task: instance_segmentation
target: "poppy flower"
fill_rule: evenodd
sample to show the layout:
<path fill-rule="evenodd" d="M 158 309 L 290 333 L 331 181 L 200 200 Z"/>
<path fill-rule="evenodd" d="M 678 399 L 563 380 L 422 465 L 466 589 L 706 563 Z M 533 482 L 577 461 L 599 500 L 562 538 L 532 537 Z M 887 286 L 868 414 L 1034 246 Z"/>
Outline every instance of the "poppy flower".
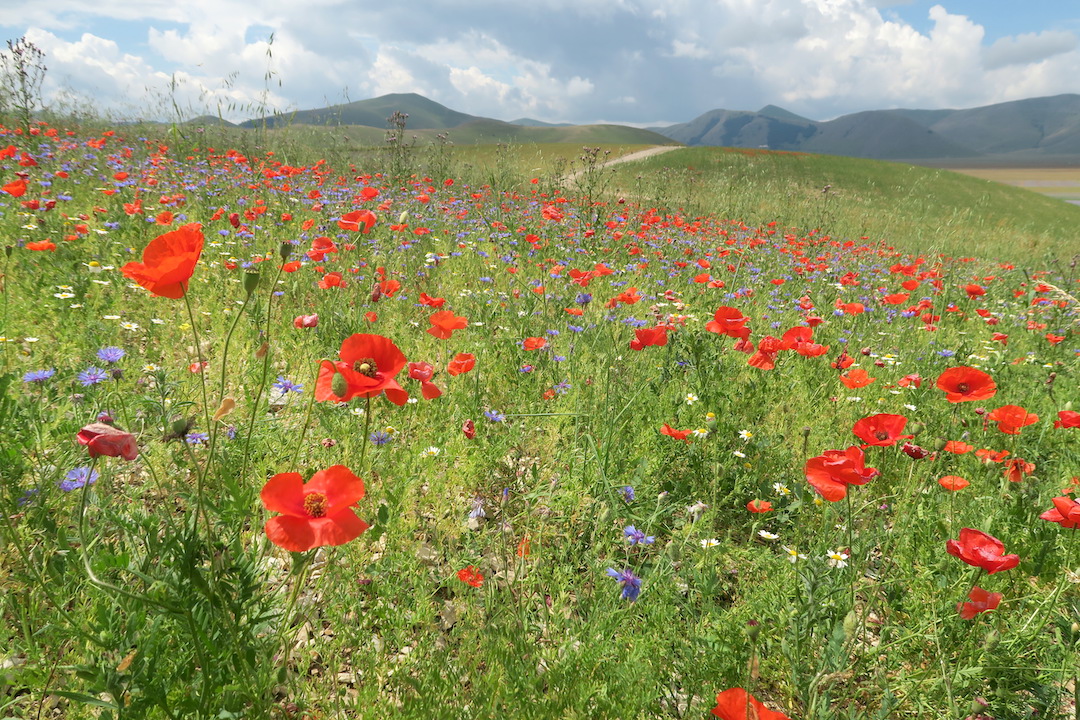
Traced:
<path fill-rule="evenodd" d="M 539 337 L 526 337 L 522 344 L 523 349 L 529 351 L 542 349 L 546 346 L 547 342 L 545 338 Z"/>
<path fill-rule="evenodd" d="M 728 306 L 721 306 L 715 311 L 713 320 L 706 324 L 705 329 L 710 332 L 738 339 L 747 339 L 750 334 L 750 329 L 744 326 L 750 320 L 736 308 Z"/>
<path fill-rule="evenodd" d="M 1019 556 L 1015 554 L 1005 555 L 1003 543 L 998 539 L 981 531 L 970 528 L 962 528 L 958 540 L 949 539 L 946 543 L 946 548 L 948 553 L 975 567 L 981 568 L 990 574 L 1010 569 L 1017 566 L 1019 562 Z"/>
<path fill-rule="evenodd" d="M 956 604 L 961 619 L 971 619 L 983 612 L 996 609 L 999 605 L 1003 595 L 999 593 L 991 593 L 975 585 L 969 593 L 969 601 Z"/>
<path fill-rule="evenodd" d="M 913 386 L 916 388 L 921 388 L 922 379 L 920 375 L 916 374 L 908 374 L 899 379 L 897 384 L 901 387 L 906 387 Z"/>
<path fill-rule="evenodd" d="M 682 440 L 689 443 L 688 437 L 694 430 L 677 430 L 673 428 L 665 422 L 660 429 L 660 433 L 674 438 L 678 440 Z"/>
<path fill-rule="evenodd" d="M 26 243 L 25 248 L 31 251 L 55 251 L 57 246 L 50 240 L 47 239 L 42 241 L 34 241 Z"/>
<path fill-rule="evenodd" d="M 977 369 L 966 366 L 957 366 L 944 371 L 937 379 L 936 386 L 946 393 L 946 400 L 951 403 L 987 400 L 996 394 L 997 387 L 990 375 Z"/>
<path fill-rule="evenodd" d="M 974 446 L 968 444 L 961 441 L 951 441 L 947 441 L 943 449 L 944 451 L 956 454 L 964 454 L 975 449 Z"/>
<path fill-rule="evenodd" d="M 774 509 L 770 501 L 756 499 L 747 503 L 746 507 L 749 512 L 754 513 L 765 513 Z"/>
<path fill-rule="evenodd" d="M 839 376 L 841 381 L 848 389 L 858 389 L 866 386 L 876 381 L 876 379 L 869 376 L 865 369 L 857 368 Z"/>
<path fill-rule="evenodd" d="M 790 720 L 789 717 L 780 712 L 771 710 L 765 706 L 752 695 L 742 688 L 732 688 L 717 694 L 717 705 L 712 709 L 711 713 L 722 720 Z"/>
<path fill-rule="evenodd" d="M 470 353 L 458 353 L 448 364 L 447 371 L 450 376 L 455 376 L 469 372 L 475 365 L 476 359 L 474 355 Z"/>
<path fill-rule="evenodd" d="M 804 467 L 804 473 L 808 482 L 825 499 L 831 502 L 835 502 L 845 498 L 848 485 L 863 485 L 881 473 L 876 469 L 865 467 L 863 450 L 857 446 L 852 446 L 844 450 L 828 450 L 820 456 L 809 458 Z"/>
<path fill-rule="evenodd" d="M 1020 482 L 1024 476 L 1031 474 L 1035 469 L 1035 465 L 1020 458 L 1012 458 L 1004 461 L 1004 476 L 1011 482 Z"/>
<path fill-rule="evenodd" d="M 424 362 L 410 362 L 408 365 L 408 373 L 410 378 L 421 381 L 421 390 L 423 397 L 427 400 L 438 398 L 442 394 L 442 390 L 435 385 L 431 380 L 434 374 L 434 368 L 430 363 Z"/>
<path fill-rule="evenodd" d="M 328 289 L 334 287 L 346 287 L 347 283 L 343 280 L 340 272 L 328 272 L 319 280 L 318 285 L 321 289 Z"/>
<path fill-rule="evenodd" d="M 470 440 L 475 438 L 476 430 L 474 421 L 471 419 L 466 419 L 462 425 L 462 432 L 466 438 Z"/>
<path fill-rule="evenodd" d="M 1038 415 L 1026 411 L 1023 407 L 1015 405 L 1005 405 L 994 410 L 986 416 L 989 421 L 997 422 L 999 431 L 1008 434 L 1019 434 L 1021 428 L 1034 423 L 1038 421 Z"/>
<path fill-rule="evenodd" d="M 1040 515 L 1041 519 L 1060 524 L 1064 529 L 1074 529 L 1080 526 L 1080 504 L 1072 498 L 1065 496 L 1060 496 L 1052 499 L 1053 507 Z"/>
<path fill-rule="evenodd" d="M 447 339 L 451 338 L 453 331 L 466 328 L 468 324 L 466 317 L 456 316 L 450 311 L 440 311 L 431 315 L 429 319 L 431 326 L 426 332 L 439 339 Z"/>
<path fill-rule="evenodd" d="M 338 225 L 342 230 L 366 233 L 370 231 L 377 221 L 375 214 L 368 210 L 357 210 L 343 215 L 337 222 Z"/>
<path fill-rule="evenodd" d="M 296 317 L 293 322 L 295 328 L 313 328 L 318 326 L 318 314 L 312 314 L 310 315 L 301 315 Z"/>
<path fill-rule="evenodd" d="M 142 253 L 142 262 L 129 262 L 120 269 L 123 274 L 156 296 L 178 299 L 185 295 L 189 281 L 203 249 L 204 237 L 199 223 L 191 223 L 157 237 L 148 244 Z"/>
<path fill-rule="evenodd" d="M 914 437 L 910 435 L 901 435 L 908 419 L 904 415 L 886 414 L 877 414 L 857 421 L 853 427 L 853 433 L 865 443 L 869 445 L 885 447 L 895 445 L 899 440 Z"/>
<path fill-rule="evenodd" d="M 483 574 L 474 566 L 470 565 L 458 571 L 457 574 L 458 579 L 467 584 L 478 588 L 482 586 L 484 579 Z"/>
<path fill-rule="evenodd" d="M 640 351 L 649 346 L 663 346 L 667 344 L 668 340 L 667 331 L 667 327 L 657 327 L 653 328 L 639 328 L 635 330 L 635 339 L 630 342 L 630 348 L 636 351 Z"/>
<path fill-rule="evenodd" d="M 419 297 L 419 302 L 424 305 L 432 307 L 436 309 L 440 309 L 446 301 L 445 298 L 439 297 L 432 297 L 423 292 L 422 291 Z"/>
<path fill-rule="evenodd" d="M 356 397 L 370 398 L 385 393 L 389 400 L 399 406 L 404 405 L 409 396 L 394 378 L 406 365 L 406 358 L 392 341 L 383 336 L 371 334 L 354 334 L 343 341 L 339 355 L 341 360 L 334 362 L 323 359 L 316 384 L 315 400 L 345 402 Z"/>
<path fill-rule="evenodd" d="M 952 475 L 948 475 L 940 478 L 938 482 L 944 489 L 951 491 L 956 491 L 966 487 L 971 483 L 962 477 Z"/>
<path fill-rule="evenodd" d="M 775 366 L 775 361 L 777 353 L 783 349 L 783 341 L 771 336 L 766 336 L 759 341 L 756 351 L 748 360 L 748 364 L 754 367 L 764 370 L 772 370 Z"/>
<path fill-rule="evenodd" d="M 114 457 L 121 457 L 126 460 L 133 460 L 138 456 L 139 452 L 134 435 L 108 424 L 98 422 L 84 426 L 77 434 L 77 439 L 80 444 L 87 446 L 90 457 L 94 458 L 102 455 Z"/>
<path fill-rule="evenodd" d="M 1080 412 L 1064 410 L 1058 412 L 1058 420 L 1054 420 L 1053 428 L 1080 428 Z"/>
<path fill-rule="evenodd" d="M 281 513 L 266 522 L 265 531 L 270 541 L 290 552 L 303 552 L 317 547 L 342 545 L 361 535 L 370 526 L 355 514 L 351 507 L 365 496 L 363 481 L 342 465 L 336 465 L 315 473 L 305 485 L 300 473 L 280 473 L 273 476 L 262 489 L 260 498 L 268 511 Z"/>

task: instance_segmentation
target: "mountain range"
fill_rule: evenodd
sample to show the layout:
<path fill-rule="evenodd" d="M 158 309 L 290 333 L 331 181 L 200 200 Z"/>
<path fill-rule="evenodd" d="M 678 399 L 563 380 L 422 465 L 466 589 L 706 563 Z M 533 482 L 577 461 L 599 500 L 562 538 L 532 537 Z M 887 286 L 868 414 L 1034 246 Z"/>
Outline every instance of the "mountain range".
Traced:
<path fill-rule="evenodd" d="M 394 94 L 329 107 L 278 114 L 241 123 L 242 127 L 277 127 L 288 124 L 365 126 L 385 131 L 389 116 L 396 111 L 407 113 L 407 132 L 419 131 L 418 136 L 449 130 L 453 142 L 575 142 L 582 141 L 601 142 L 610 135 L 610 142 L 649 144 L 680 143 L 691 146 L 720 146 L 806 152 L 868 158 L 902 160 L 993 157 L 1040 160 L 1080 154 L 1080 95 L 1070 94 L 1020 100 L 967 109 L 890 109 L 859 112 L 824 121 L 812 120 L 772 105 L 753 111 L 715 109 L 685 123 L 645 129 L 616 125 L 583 126 L 547 123 L 526 118 L 508 122 L 461 113 L 417 94 Z"/>

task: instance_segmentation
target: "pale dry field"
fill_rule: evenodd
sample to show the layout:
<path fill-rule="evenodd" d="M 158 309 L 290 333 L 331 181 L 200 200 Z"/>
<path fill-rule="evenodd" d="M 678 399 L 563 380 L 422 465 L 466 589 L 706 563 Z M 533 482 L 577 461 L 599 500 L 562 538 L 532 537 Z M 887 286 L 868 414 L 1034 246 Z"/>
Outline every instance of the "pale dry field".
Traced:
<path fill-rule="evenodd" d="M 953 171 L 984 179 L 1016 186 L 1075 203 L 1080 205 L 1080 167 L 1057 168 L 1037 167 L 1010 167 L 1006 168 L 949 168 Z"/>

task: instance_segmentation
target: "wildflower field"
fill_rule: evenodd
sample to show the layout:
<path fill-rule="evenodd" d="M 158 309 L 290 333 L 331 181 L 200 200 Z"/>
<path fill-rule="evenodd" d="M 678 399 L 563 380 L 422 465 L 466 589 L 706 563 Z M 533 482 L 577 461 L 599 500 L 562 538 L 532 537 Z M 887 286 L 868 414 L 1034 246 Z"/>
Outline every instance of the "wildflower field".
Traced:
<path fill-rule="evenodd" d="M 3 236 L 0 395 L 0 716 L 23 718 L 841 718 L 1076 718 L 1080 685 L 1079 413 L 1077 264 L 943 255 L 878 237 L 681 210 L 630 182 L 605 193 L 593 152 L 576 184 L 552 174 L 457 173 L 451 163 L 412 169 L 393 156 L 291 156 L 271 143 L 225 146 L 159 129 L 69 130 L 42 124 L 0 131 L 0 232 Z"/>

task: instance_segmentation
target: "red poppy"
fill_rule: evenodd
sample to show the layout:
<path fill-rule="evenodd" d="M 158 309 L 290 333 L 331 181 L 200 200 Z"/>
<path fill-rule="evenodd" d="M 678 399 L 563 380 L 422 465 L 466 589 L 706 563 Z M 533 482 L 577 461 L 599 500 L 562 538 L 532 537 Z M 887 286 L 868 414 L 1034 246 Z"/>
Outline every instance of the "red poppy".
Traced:
<path fill-rule="evenodd" d="M 747 503 L 746 506 L 747 510 L 752 513 L 765 513 L 774 509 L 770 501 L 756 499 Z"/>
<path fill-rule="evenodd" d="M 748 359 L 748 364 L 754 367 L 764 370 L 772 370 L 775 366 L 775 361 L 777 353 L 783 349 L 783 341 L 771 336 L 766 336 L 759 341 L 756 352 Z"/>
<path fill-rule="evenodd" d="M 853 433 L 868 445 L 885 447 L 894 445 L 900 440 L 914 437 L 911 435 L 901 435 L 908 419 L 904 415 L 886 414 L 877 414 L 857 421 L 853 427 Z"/>
<path fill-rule="evenodd" d="M 1064 410 L 1058 412 L 1058 420 L 1054 420 L 1053 428 L 1080 428 L 1080 412 Z"/>
<path fill-rule="evenodd" d="M 148 244 L 142 253 L 142 262 L 129 262 L 121 268 L 123 274 L 151 292 L 155 296 L 179 299 L 185 295 L 189 280 L 199 259 L 205 242 L 200 223 L 191 223 L 157 237 Z"/>
<path fill-rule="evenodd" d="M 475 365 L 476 359 L 474 355 L 470 353 L 458 353 L 448 364 L 447 371 L 451 376 L 455 376 L 469 372 Z"/>
<path fill-rule="evenodd" d="M 1064 529 L 1074 529 L 1080 526 L 1080 504 L 1072 498 L 1065 496 L 1061 496 L 1051 499 L 1054 507 L 1041 514 L 1039 518 L 1060 524 Z"/>
<path fill-rule="evenodd" d="M 811 327 L 805 326 L 797 326 L 789 329 L 782 336 L 783 349 L 790 350 L 797 349 L 799 345 L 805 344 L 811 342 L 813 331 Z"/>
<path fill-rule="evenodd" d="M 405 366 L 407 361 L 404 355 L 391 340 L 380 335 L 368 334 L 354 334 L 343 341 L 339 355 L 341 360 L 334 362 L 323 359 L 316 384 L 315 400 L 344 402 L 357 397 L 369 398 L 385 393 L 389 400 L 399 406 L 404 405 L 409 397 L 394 378 Z M 341 393 L 335 391 L 335 382 L 339 384 L 336 389 Z"/>
<path fill-rule="evenodd" d="M 343 281 L 342 276 L 340 272 L 331 272 L 326 274 L 319 280 L 318 285 L 321 289 L 328 289 L 334 287 L 346 287 L 347 283 Z"/>
<path fill-rule="evenodd" d="M 336 465 L 315 473 L 305 485 L 300 473 L 282 473 L 274 475 L 261 490 L 261 500 L 268 511 L 282 513 L 266 521 L 265 530 L 271 542 L 291 552 L 303 552 L 317 547 L 342 545 L 361 535 L 369 526 L 355 514 L 352 507 L 365 496 L 364 483 L 345 466 Z"/>
<path fill-rule="evenodd" d="M 975 447 L 961 441 L 949 441 L 947 441 L 943 449 L 944 451 L 956 454 L 964 454 L 973 450 Z"/>
<path fill-rule="evenodd" d="M 876 381 L 876 379 L 869 376 L 865 369 L 857 368 L 841 375 L 840 379 L 843 384 L 850 389 L 858 389 L 866 386 Z"/>
<path fill-rule="evenodd" d="M 966 366 L 957 366 L 946 370 L 937 378 L 936 386 L 946 393 L 946 400 L 953 403 L 986 400 L 996 395 L 997 386 L 991 376 L 977 369 Z"/>
<path fill-rule="evenodd" d="M 897 384 L 901 387 L 908 387 L 912 385 L 916 388 L 920 388 L 922 380 L 921 376 L 917 374 L 908 374 L 899 379 Z"/>
<path fill-rule="evenodd" d="M 741 311 L 736 308 L 728 306 L 722 306 L 714 313 L 714 319 L 706 324 L 706 331 L 739 339 L 747 339 L 750 334 L 750 329 L 744 326 L 750 319 L 742 315 Z"/>
<path fill-rule="evenodd" d="M 293 322 L 295 328 L 315 328 L 318 324 L 318 314 L 312 314 L 310 315 L 301 315 L 296 317 Z"/>
<path fill-rule="evenodd" d="M 446 301 L 445 298 L 437 297 L 432 297 L 421 291 L 419 298 L 420 303 L 424 305 L 440 309 Z"/>
<path fill-rule="evenodd" d="M 25 248 L 31 251 L 55 251 L 57 246 L 50 240 L 46 239 L 41 241 L 34 241 L 26 243 Z"/>
<path fill-rule="evenodd" d="M 429 319 L 431 326 L 426 332 L 439 339 L 447 339 L 451 338 L 453 331 L 466 328 L 468 324 L 467 318 L 459 316 L 455 316 L 453 312 L 449 311 L 440 311 L 431 315 Z"/>
<path fill-rule="evenodd" d="M 28 186 L 26 181 L 21 178 L 8 183 L 0 187 L 2 190 L 13 197 L 22 197 L 25 193 Z"/>
<path fill-rule="evenodd" d="M 462 425 L 462 431 L 465 437 L 470 440 L 475 438 L 476 430 L 474 421 L 471 419 L 466 419 Z"/>
<path fill-rule="evenodd" d="M 717 705 L 712 709 L 711 713 L 722 720 L 790 720 L 789 717 L 780 712 L 769 709 L 743 688 L 732 688 L 717 694 Z"/>
<path fill-rule="evenodd" d="M 939 479 L 938 482 L 945 490 L 956 491 L 964 488 L 971 484 L 967 480 L 960 476 L 948 475 Z"/>
<path fill-rule="evenodd" d="M 481 587 L 484 581 L 484 575 L 474 566 L 470 565 L 458 571 L 457 575 L 458 579 L 467 584 L 477 588 Z"/>
<path fill-rule="evenodd" d="M 366 233 L 370 231 L 377 221 L 375 214 L 367 210 L 357 210 L 343 215 L 337 222 L 338 226 L 343 230 Z"/>
<path fill-rule="evenodd" d="M 985 288 L 976 284 L 969 284 L 964 287 L 964 289 L 970 300 L 987 294 Z"/>
<path fill-rule="evenodd" d="M 83 427 L 77 434 L 77 439 L 80 444 L 87 446 L 90 457 L 94 458 L 102 455 L 114 457 L 121 457 L 126 460 L 134 460 L 139 454 L 135 436 L 106 423 L 92 423 Z"/>
<path fill-rule="evenodd" d="M 986 416 L 989 421 L 997 422 L 999 431 L 1008 434 L 1019 434 L 1021 428 L 1034 423 L 1038 421 L 1038 415 L 1026 411 L 1023 407 L 1015 405 L 1005 405 L 994 410 Z"/>
<path fill-rule="evenodd" d="M 877 469 L 865 467 L 863 450 L 857 446 L 852 446 L 844 450 L 828 450 L 820 456 L 809 458 L 804 467 L 804 473 L 811 486 L 828 501 L 835 502 L 845 498 L 848 485 L 864 485 L 881 473 Z"/>
<path fill-rule="evenodd" d="M 528 351 L 541 349 L 545 347 L 547 343 L 546 339 L 541 337 L 526 337 L 522 344 L 523 349 Z"/>
<path fill-rule="evenodd" d="M 663 346 L 667 344 L 668 340 L 667 331 L 667 327 L 657 327 L 653 328 L 639 328 L 635 330 L 635 339 L 630 342 L 630 348 L 636 351 L 640 351 L 649 346 Z"/>
<path fill-rule="evenodd" d="M 438 398 L 442 394 L 442 390 L 435 385 L 431 380 L 434 374 L 434 368 L 430 363 L 424 362 L 410 362 L 408 365 L 408 373 L 410 378 L 421 381 L 421 390 L 423 397 L 427 400 Z"/>
<path fill-rule="evenodd" d="M 946 544 L 947 552 L 972 566 L 981 568 L 990 574 L 1010 569 L 1017 566 L 1019 562 L 1019 556 L 1014 554 L 1004 555 L 1004 544 L 998 539 L 981 531 L 970 528 L 961 528 L 959 540 L 949 539 Z"/>
<path fill-rule="evenodd" d="M 843 370 L 854 364 L 854 359 L 848 355 L 847 350 L 842 350 L 837 359 L 830 364 L 833 369 Z"/>
<path fill-rule="evenodd" d="M 666 423 L 664 423 L 661 428 L 660 433 L 674 438 L 678 440 L 682 440 L 689 443 L 688 437 L 694 430 L 676 430 Z"/>
<path fill-rule="evenodd" d="M 999 593 L 991 593 L 975 585 L 969 593 L 969 601 L 958 603 L 957 606 L 961 619 L 971 619 L 983 612 L 996 609 L 999 605 L 1003 595 Z"/>
<path fill-rule="evenodd" d="M 321 236 L 313 239 L 312 244 L 312 249 L 306 253 L 308 258 L 316 262 L 323 262 L 327 253 L 337 253 L 338 250 L 333 241 L 327 237 Z"/>
<path fill-rule="evenodd" d="M 1024 476 L 1031 474 L 1035 469 L 1035 465 L 1020 458 L 1012 458 L 1004 461 L 1004 476 L 1011 482 L 1020 482 Z"/>

